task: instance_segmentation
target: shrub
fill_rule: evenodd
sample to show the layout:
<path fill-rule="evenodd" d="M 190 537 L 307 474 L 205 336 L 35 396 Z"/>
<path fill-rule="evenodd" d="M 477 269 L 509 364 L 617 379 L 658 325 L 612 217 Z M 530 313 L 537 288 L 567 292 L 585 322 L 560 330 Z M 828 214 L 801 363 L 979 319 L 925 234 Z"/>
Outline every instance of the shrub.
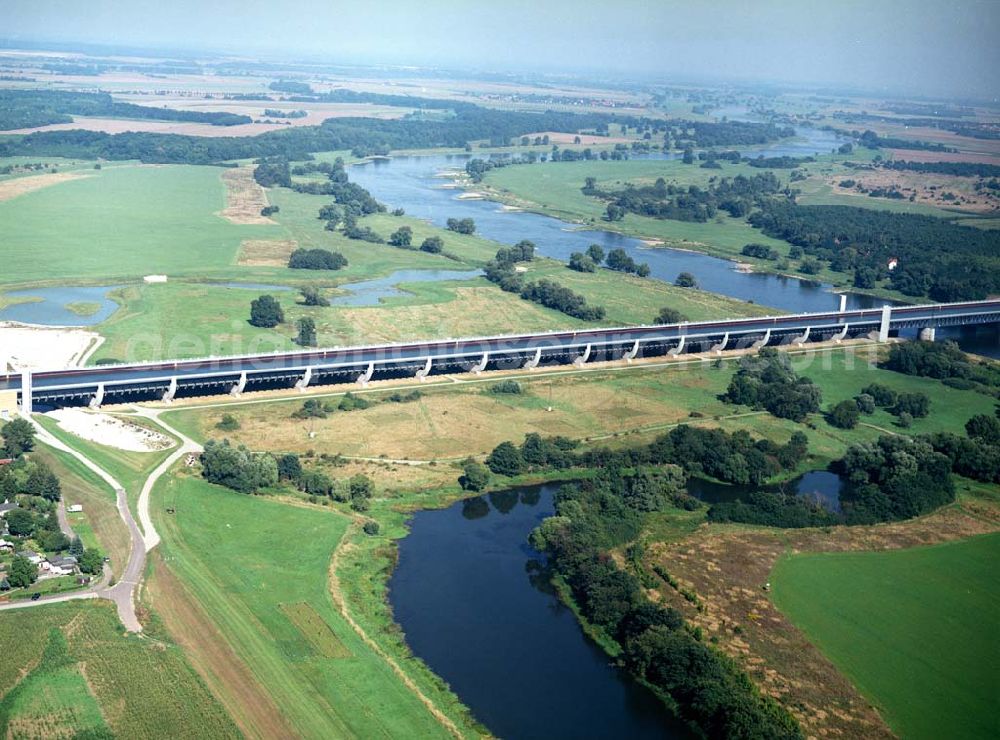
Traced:
<path fill-rule="evenodd" d="M 861 390 L 862 394 L 872 397 L 876 406 L 885 408 L 895 406 L 897 398 L 897 392 L 889 387 L 878 383 L 874 383 Z"/>
<path fill-rule="evenodd" d="M 263 295 L 251 301 L 251 311 L 250 324 L 262 328 L 273 328 L 284 321 L 284 314 L 279 302 L 273 296 L 267 295 Z"/>
<path fill-rule="evenodd" d="M 322 249 L 310 249 L 300 248 L 291 253 L 289 260 L 288 268 L 297 269 L 324 270 L 338 270 L 347 266 L 348 262 L 346 258 L 338 252 Z"/>
<path fill-rule="evenodd" d="M 367 520 L 363 526 L 363 530 L 367 535 L 371 536 L 375 536 L 379 534 L 380 530 L 380 526 L 378 522 L 374 520 Z"/>
<path fill-rule="evenodd" d="M 876 404 L 874 398 L 870 395 L 866 393 L 862 393 L 855 397 L 854 399 L 860 413 L 867 415 L 873 414 L 876 408 Z"/>
<path fill-rule="evenodd" d="M 420 246 L 420 250 L 427 253 L 435 254 L 442 253 L 444 245 L 442 238 L 436 236 L 432 236 L 425 239 Z"/>
<path fill-rule="evenodd" d="M 516 476 L 524 471 L 525 465 L 519 449 L 509 441 L 500 443 L 491 453 L 486 461 L 487 467 L 493 472 L 499 475 Z"/>
<path fill-rule="evenodd" d="M 844 400 L 834 406 L 829 415 L 829 420 L 832 425 L 844 429 L 852 429 L 857 425 L 860 415 L 858 405 L 855 400 Z"/>
<path fill-rule="evenodd" d="M 217 429 L 225 431 L 234 431 L 240 429 L 240 424 L 237 418 L 230 414 L 224 414 L 216 425 L 215 425 Z"/>
<path fill-rule="evenodd" d="M 481 491 L 486 488 L 489 482 L 489 472 L 485 466 L 469 457 L 462 465 L 463 472 L 459 479 L 459 483 L 463 490 L 476 491 Z"/>
<path fill-rule="evenodd" d="M 520 383 L 514 380 L 504 380 L 495 384 L 490 387 L 490 392 L 496 394 L 509 394 L 518 395 L 523 393 L 523 389 Z"/>
<path fill-rule="evenodd" d="M 893 414 L 899 416 L 903 413 L 908 413 L 913 418 L 923 418 L 929 414 L 930 400 L 927 395 L 919 392 L 914 393 L 903 393 L 898 396 L 895 405 L 892 410 Z"/>

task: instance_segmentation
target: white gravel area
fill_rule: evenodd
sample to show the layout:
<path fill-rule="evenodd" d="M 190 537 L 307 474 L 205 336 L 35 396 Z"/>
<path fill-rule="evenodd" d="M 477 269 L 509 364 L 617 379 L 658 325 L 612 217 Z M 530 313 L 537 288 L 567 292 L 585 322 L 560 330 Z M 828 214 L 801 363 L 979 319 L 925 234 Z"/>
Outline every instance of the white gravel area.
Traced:
<path fill-rule="evenodd" d="M 0 323 L 0 371 L 5 370 L 7 365 L 13 358 L 18 367 L 28 366 L 34 369 L 60 369 L 79 366 L 91 352 L 103 339 L 98 333 L 81 329 L 33 327 Z"/>
<path fill-rule="evenodd" d="M 128 451 L 148 452 L 166 449 L 173 445 L 173 441 L 167 436 L 125 419 L 98 412 L 92 412 L 77 408 L 65 408 L 48 412 L 47 416 L 56 419 L 60 427 L 69 432 L 84 439 L 108 446 Z"/>

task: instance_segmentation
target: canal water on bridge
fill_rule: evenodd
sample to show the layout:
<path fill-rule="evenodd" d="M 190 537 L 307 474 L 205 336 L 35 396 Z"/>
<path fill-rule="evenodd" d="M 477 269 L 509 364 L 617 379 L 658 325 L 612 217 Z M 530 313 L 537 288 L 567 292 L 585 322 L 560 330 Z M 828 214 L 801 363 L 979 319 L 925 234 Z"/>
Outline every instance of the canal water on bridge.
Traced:
<path fill-rule="evenodd" d="M 416 512 L 410 523 L 411 533 L 399 542 L 399 561 L 390 582 L 390 601 L 412 651 L 440 675 L 493 734 L 506 738 L 687 738 L 691 734 L 650 691 L 612 664 L 606 654 L 583 633 L 572 612 L 559 601 L 540 572 L 540 555 L 527 544 L 528 535 L 544 518 L 553 514 L 552 496 L 557 484 L 508 490 L 461 501 L 446 509 Z"/>

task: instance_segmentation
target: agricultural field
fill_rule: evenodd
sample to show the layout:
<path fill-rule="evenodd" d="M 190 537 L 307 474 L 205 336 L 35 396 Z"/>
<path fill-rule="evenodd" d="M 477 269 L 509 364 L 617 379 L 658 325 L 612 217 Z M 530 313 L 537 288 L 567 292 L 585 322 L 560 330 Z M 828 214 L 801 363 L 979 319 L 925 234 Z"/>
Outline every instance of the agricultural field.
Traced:
<path fill-rule="evenodd" d="M 113 604 L 94 601 L 53 605 L 4 613 L 0 620 L 0 641 L 4 646 L 4 660 L 0 662 L 0 731 L 6 737 L 48 737 L 89 736 L 150 737 L 166 733 L 176 737 L 238 737 L 237 728 L 189 665 L 180 649 L 158 635 L 153 639 L 122 635 Z"/>
<path fill-rule="evenodd" d="M 957 542 L 888 552 L 798 554 L 780 559 L 772 572 L 773 600 L 780 610 L 871 699 L 901 738 L 939 738 L 947 735 L 971 738 L 995 738 L 1000 729 L 995 707 L 997 688 L 1000 684 L 1000 650 L 991 628 L 1000 618 L 1000 593 L 995 576 L 995 564 L 1000 554 L 1000 534 L 991 534 Z"/>
<path fill-rule="evenodd" d="M 402 683 L 392 667 L 357 632 L 338 609 L 328 574 L 333 554 L 351 523 L 349 517 L 326 508 L 306 507 L 238 494 L 180 472 L 160 483 L 154 495 L 154 520 L 163 537 L 162 563 L 156 567 L 151 584 L 153 609 L 164 598 L 164 624 L 168 632 L 185 635 L 205 629 L 217 631 L 225 662 L 206 661 L 195 639 L 185 638 L 194 663 L 206 672 L 205 680 L 230 708 L 240 707 L 245 696 L 266 695 L 278 710 L 269 727 L 289 727 L 294 734 L 318 737 L 357 735 L 445 737 L 452 726 L 471 728 L 453 696 L 417 665 L 405 668 L 413 686 Z M 172 607 L 176 598 L 194 600 L 208 623 L 186 621 L 191 613 Z M 435 712 L 423 703 L 430 696 Z M 240 681 L 227 680 L 238 673 Z"/>

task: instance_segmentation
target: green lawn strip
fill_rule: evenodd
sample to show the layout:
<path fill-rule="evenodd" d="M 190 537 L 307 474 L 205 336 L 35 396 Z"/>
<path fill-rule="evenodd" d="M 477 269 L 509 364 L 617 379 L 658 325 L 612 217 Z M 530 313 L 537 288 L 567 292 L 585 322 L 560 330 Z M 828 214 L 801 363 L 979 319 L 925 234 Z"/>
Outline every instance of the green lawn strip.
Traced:
<path fill-rule="evenodd" d="M 446 732 L 376 654 L 372 653 L 336 611 L 328 590 L 327 572 L 333 551 L 346 530 L 348 519 L 327 508 L 306 509 L 259 497 L 247 497 L 209 484 L 198 478 L 177 475 L 161 480 L 154 494 L 154 516 L 162 535 L 165 560 L 189 588 L 257 678 L 302 734 L 307 736 L 394 735 L 444 736 Z M 305 603 L 322 619 L 351 657 L 327 659 L 287 615 L 284 609 Z M 176 514 L 161 513 L 169 505 Z"/>
<path fill-rule="evenodd" d="M 4 644 L 4 660 L 0 662 L 0 722 L 5 736 L 22 721 L 29 732 L 45 726 L 47 736 L 80 735 L 103 737 L 111 733 L 123 737 L 147 737 L 168 735 L 174 737 L 237 737 L 236 728 L 185 661 L 178 647 L 157 641 L 122 634 L 113 603 L 99 601 L 49 605 L 5 613 L 0 620 L 0 644 Z"/>
<path fill-rule="evenodd" d="M 997 688 L 1000 684 L 1000 650 L 992 629 L 1000 618 L 1000 594 L 995 576 L 995 563 L 1000 553 L 1000 534 L 989 534 L 954 543 L 898 551 L 807 554 L 793 555 L 778 561 L 772 573 L 773 598 L 777 606 L 880 708 L 892 728 L 903 737 L 922 738 L 959 737 L 996 737 L 1000 727 L 995 709 Z"/>

